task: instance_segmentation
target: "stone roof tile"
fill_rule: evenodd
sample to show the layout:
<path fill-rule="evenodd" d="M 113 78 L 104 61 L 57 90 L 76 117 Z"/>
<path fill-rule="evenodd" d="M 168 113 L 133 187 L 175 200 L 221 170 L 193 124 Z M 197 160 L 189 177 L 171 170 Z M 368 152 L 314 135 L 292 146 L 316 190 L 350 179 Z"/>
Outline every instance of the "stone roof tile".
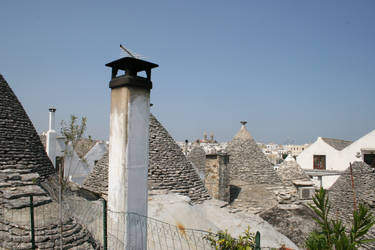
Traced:
<path fill-rule="evenodd" d="M 352 143 L 352 141 L 348 141 L 344 140 L 329 138 L 322 138 L 323 142 L 324 141 L 331 146 L 336 149 L 340 151 Z"/>
<path fill-rule="evenodd" d="M 53 249 L 56 243 L 55 239 L 59 237 L 60 230 L 53 213 L 56 215 L 58 204 L 52 200 L 50 194 L 44 189 L 56 187 L 51 183 L 55 180 L 55 170 L 45 151 L 42 143 L 35 129 L 21 104 L 4 78 L 0 74 L 0 188 L 0 208 L 2 215 L 0 218 L 0 249 L 31 249 L 31 243 L 29 221 L 26 221 L 27 225 L 22 224 L 19 219 L 23 217 L 25 207 L 29 206 L 29 196 L 34 195 L 34 209 L 36 214 L 41 210 L 52 208 L 43 219 L 53 223 L 47 223 L 41 227 L 36 226 L 35 231 L 38 238 L 37 243 L 37 248 L 49 249 Z M 68 218 L 63 222 L 65 231 L 75 228 L 74 234 L 64 238 L 63 247 L 65 249 L 71 248 L 78 249 L 94 249 L 95 243 L 92 239 L 90 233 L 79 224 L 72 218 Z M 44 235 L 46 228 L 51 229 L 48 235 Z"/>
<path fill-rule="evenodd" d="M 331 218 L 340 218 L 345 223 L 349 224 L 352 222 L 354 205 L 354 197 L 350 170 L 349 166 L 344 172 L 329 189 L 329 198 L 331 206 Z M 356 199 L 357 207 L 359 203 L 363 203 L 368 206 L 373 214 L 375 213 L 375 170 L 363 162 L 357 162 L 352 163 L 352 169 Z M 369 234 L 373 239 L 375 236 L 375 228 L 372 228 Z M 375 249 L 375 244 L 373 243 L 365 247 L 365 249 Z"/>
<path fill-rule="evenodd" d="M 181 149 L 176 143 L 166 130 L 153 115 L 150 116 L 149 157 L 148 182 L 149 190 L 166 190 L 188 196 L 194 202 L 200 202 L 210 198 L 206 189 L 198 174 L 194 169 L 191 162 L 187 160 Z M 84 187 L 96 193 L 107 194 L 108 186 L 108 152 L 97 164 L 84 183 Z"/>
<path fill-rule="evenodd" d="M 264 154 L 258 146 L 255 141 L 247 130 L 245 126 L 243 125 L 240 130 L 228 145 L 227 150 L 229 155 L 230 177 L 232 180 L 237 179 L 245 182 L 251 184 L 273 184 L 280 185 L 281 181 L 274 170 L 272 165 Z"/>
<path fill-rule="evenodd" d="M 276 172 L 282 181 L 287 182 L 295 181 L 297 180 L 310 181 L 310 178 L 306 175 L 304 171 L 298 164 L 294 158 L 290 155 L 288 155 L 288 156 L 280 165 Z"/>

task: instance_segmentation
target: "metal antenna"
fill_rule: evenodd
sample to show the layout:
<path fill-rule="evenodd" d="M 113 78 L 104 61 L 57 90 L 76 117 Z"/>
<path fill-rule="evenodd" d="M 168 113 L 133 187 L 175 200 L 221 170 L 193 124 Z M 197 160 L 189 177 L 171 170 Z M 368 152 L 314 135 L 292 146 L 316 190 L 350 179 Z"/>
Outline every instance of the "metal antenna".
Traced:
<path fill-rule="evenodd" d="M 147 59 L 146 57 L 132 52 L 128 49 L 126 48 L 121 44 L 120 43 L 120 48 L 125 52 L 131 57 L 139 59 Z"/>
<path fill-rule="evenodd" d="M 121 44 L 120 43 L 120 48 L 124 50 L 127 54 L 134 58 L 136 58 L 136 56 L 135 56 L 127 49 Z"/>

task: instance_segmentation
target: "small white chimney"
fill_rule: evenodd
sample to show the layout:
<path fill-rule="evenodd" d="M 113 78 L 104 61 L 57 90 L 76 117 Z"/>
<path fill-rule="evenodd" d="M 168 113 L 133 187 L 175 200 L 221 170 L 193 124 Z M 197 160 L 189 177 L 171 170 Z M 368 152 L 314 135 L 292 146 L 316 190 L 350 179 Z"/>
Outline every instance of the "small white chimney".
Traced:
<path fill-rule="evenodd" d="M 46 151 L 54 167 L 56 167 L 56 139 L 57 133 L 55 130 L 55 113 L 56 109 L 54 108 L 50 108 L 49 111 L 49 130 L 47 131 L 46 142 Z"/>

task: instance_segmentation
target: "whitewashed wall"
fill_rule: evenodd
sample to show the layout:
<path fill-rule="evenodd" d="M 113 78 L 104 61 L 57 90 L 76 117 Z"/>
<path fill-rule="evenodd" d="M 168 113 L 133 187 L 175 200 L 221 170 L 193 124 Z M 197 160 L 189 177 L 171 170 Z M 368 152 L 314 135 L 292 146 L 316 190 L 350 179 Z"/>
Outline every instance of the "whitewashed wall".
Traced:
<path fill-rule="evenodd" d="M 313 155 L 326 155 L 326 169 L 329 170 L 335 170 L 335 165 L 337 161 L 337 155 L 339 151 L 329 145 L 325 142 L 323 141 L 321 137 L 318 137 L 318 139 L 301 153 L 297 158 L 297 163 L 304 169 L 313 169 Z"/>
<path fill-rule="evenodd" d="M 297 163 L 304 169 L 313 169 L 313 155 L 326 155 L 326 170 L 337 170 L 342 171 L 346 170 L 349 166 L 349 164 L 355 161 L 363 161 L 363 155 L 361 149 L 375 149 L 375 129 L 373 131 L 365 135 L 348 146 L 340 151 L 337 150 L 326 143 L 319 137 L 316 142 L 315 142 L 302 152 L 297 158 Z M 337 180 L 339 176 L 324 176 L 322 180 L 323 187 L 327 189 Z M 362 153 L 361 158 L 358 159 L 356 156 L 357 152 Z"/>
<path fill-rule="evenodd" d="M 98 161 L 103 158 L 104 154 L 108 151 L 108 143 L 107 143 L 103 141 L 98 141 L 89 151 L 83 158 L 84 158 L 90 170 L 89 169 L 90 173 L 95 165 L 95 161 Z"/>

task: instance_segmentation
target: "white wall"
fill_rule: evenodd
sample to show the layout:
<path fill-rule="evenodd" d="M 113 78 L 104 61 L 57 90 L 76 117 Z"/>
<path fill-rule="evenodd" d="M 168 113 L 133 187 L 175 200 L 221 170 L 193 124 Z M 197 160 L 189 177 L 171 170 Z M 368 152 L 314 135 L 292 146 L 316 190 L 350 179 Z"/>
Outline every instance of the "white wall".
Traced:
<path fill-rule="evenodd" d="M 326 170 L 337 170 L 342 171 L 346 170 L 349 166 L 349 164 L 355 161 L 363 161 L 363 155 L 360 149 L 373 149 L 375 153 L 375 129 L 373 131 L 365 135 L 348 146 L 340 151 L 335 149 L 326 143 L 319 137 L 316 142 L 315 142 L 302 152 L 297 158 L 297 163 L 304 169 L 313 169 L 313 155 L 326 155 Z M 322 180 L 323 184 L 323 187 L 327 189 L 337 180 L 339 176 L 324 176 Z M 361 158 L 358 159 L 356 156 L 357 152 L 361 152 Z"/>
<path fill-rule="evenodd" d="M 90 169 L 87 163 L 83 160 L 79 158 L 78 154 L 74 151 L 72 146 L 70 142 L 67 146 L 67 152 L 64 159 L 64 176 L 68 178 L 72 181 L 76 183 L 81 185 L 86 178 L 89 173 L 90 173 Z"/>
<path fill-rule="evenodd" d="M 326 155 L 326 170 L 338 170 L 337 168 L 339 160 L 339 151 L 334 148 L 323 141 L 320 136 L 316 141 L 308 147 L 297 156 L 297 163 L 304 169 L 313 169 L 313 155 Z M 327 189 L 336 181 L 339 176 L 322 176 L 322 186 Z"/>
<path fill-rule="evenodd" d="M 375 151 L 375 130 L 374 130 L 360 138 L 345 148 L 341 151 L 340 152 L 340 156 L 339 163 L 340 163 L 337 167 L 338 170 L 345 170 L 348 166 L 349 168 L 349 162 L 352 162 L 360 160 L 363 161 L 363 153 L 360 149 L 372 149 L 374 153 Z M 361 153 L 361 157 L 359 160 L 356 156 L 357 152 Z"/>
<path fill-rule="evenodd" d="M 312 144 L 303 151 L 297 156 L 297 163 L 304 169 L 313 169 L 313 155 L 326 155 L 326 170 L 335 170 L 335 167 L 337 160 L 338 155 L 337 155 L 339 151 L 329 145 L 325 142 L 323 141 L 321 137 L 317 137 L 319 138 Z"/>

